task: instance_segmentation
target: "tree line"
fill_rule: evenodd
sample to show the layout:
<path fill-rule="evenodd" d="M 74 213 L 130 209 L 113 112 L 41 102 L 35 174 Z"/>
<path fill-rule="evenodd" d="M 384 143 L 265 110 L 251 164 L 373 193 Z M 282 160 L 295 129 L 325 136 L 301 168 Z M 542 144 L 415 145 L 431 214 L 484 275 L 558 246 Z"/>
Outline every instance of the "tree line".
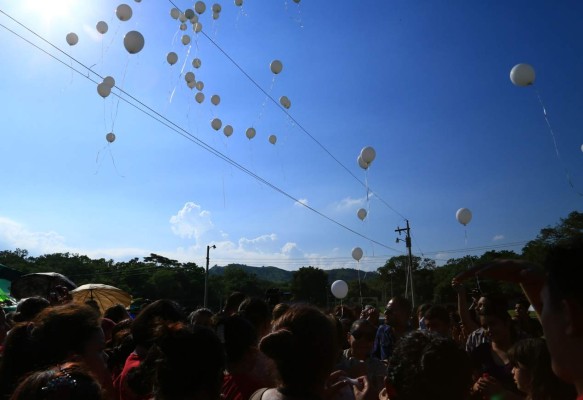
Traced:
<path fill-rule="evenodd" d="M 23 273 L 46 272 L 58 272 L 68 277 L 78 285 L 89 283 L 102 283 L 118 287 L 131 293 L 135 299 L 153 299 L 165 298 L 174 299 L 187 308 L 193 309 L 203 304 L 205 269 L 192 262 L 182 263 L 157 254 L 152 254 L 142 259 L 134 258 L 128 261 L 116 262 L 111 259 L 92 259 L 83 255 L 67 253 L 46 254 L 36 257 L 30 256 L 27 250 L 17 249 L 0 251 L 0 263 Z M 520 254 L 513 251 L 487 251 L 480 256 L 466 256 L 450 259 L 442 266 L 437 266 L 434 259 L 413 257 L 413 275 L 416 303 L 429 302 L 443 304 L 454 303 L 457 298 L 450 285 L 452 278 L 466 268 L 498 258 L 521 258 L 539 264 L 543 261 L 548 247 L 562 241 L 583 237 L 583 213 L 573 211 L 555 226 L 542 228 L 537 237 L 526 244 Z M 209 276 L 208 305 L 215 310 L 220 309 L 227 296 L 234 291 L 241 291 L 251 296 L 266 297 L 271 301 L 306 301 L 322 307 L 330 307 L 338 301 L 331 296 L 327 271 L 313 266 L 303 267 L 293 272 L 291 282 L 277 282 L 264 280 L 252 273 L 246 272 L 238 264 L 225 267 L 223 274 Z M 382 307 L 388 298 L 405 293 L 406 270 L 408 262 L 407 256 L 394 256 L 377 269 L 378 274 L 370 274 L 349 282 L 349 295 L 345 302 L 359 303 L 361 297 Z M 486 281 L 470 282 L 469 290 L 478 289 L 487 292 L 499 292 L 511 298 L 520 296 L 518 288 L 512 285 L 501 285 Z"/>

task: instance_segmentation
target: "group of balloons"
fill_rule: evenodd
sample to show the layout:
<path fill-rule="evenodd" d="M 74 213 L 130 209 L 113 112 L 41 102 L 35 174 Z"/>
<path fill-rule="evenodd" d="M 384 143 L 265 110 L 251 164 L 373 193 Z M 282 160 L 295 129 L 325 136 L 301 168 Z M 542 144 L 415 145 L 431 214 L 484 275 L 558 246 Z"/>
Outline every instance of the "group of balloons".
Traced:
<path fill-rule="evenodd" d="M 376 157 L 376 152 L 374 148 L 370 146 L 367 146 L 362 149 L 357 159 L 358 164 L 362 169 L 367 170 Z"/>

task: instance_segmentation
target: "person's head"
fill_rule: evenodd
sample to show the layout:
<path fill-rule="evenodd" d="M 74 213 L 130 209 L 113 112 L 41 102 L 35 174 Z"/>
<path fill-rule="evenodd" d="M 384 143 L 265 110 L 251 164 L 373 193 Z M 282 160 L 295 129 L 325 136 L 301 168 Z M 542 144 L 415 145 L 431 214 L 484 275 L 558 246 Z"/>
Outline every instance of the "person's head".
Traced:
<path fill-rule="evenodd" d="M 512 371 L 517 388 L 528 395 L 528 398 L 533 400 L 575 398 L 574 388 L 558 379 L 556 375 L 552 372 L 550 355 L 545 340 L 541 338 L 535 338 L 533 339 L 524 339 L 519 341 L 512 346 L 508 352 L 508 356 L 513 367 Z"/>
<path fill-rule="evenodd" d="M 184 321 L 185 317 L 180 306 L 174 301 L 164 299 L 155 301 L 147 305 L 138 315 L 134 320 L 131 326 L 131 330 L 135 344 L 148 348 L 155 338 L 155 330 L 161 322 L 173 322 Z"/>
<path fill-rule="evenodd" d="M 517 301 L 514 308 L 517 319 L 521 319 L 521 320 L 530 318 L 528 309 L 529 311 L 530 304 L 528 301 L 524 300 L 521 300 Z"/>
<path fill-rule="evenodd" d="M 354 322 L 351 327 L 348 336 L 347 336 L 351 352 L 351 356 L 361 360 L 365 360 L 369 358 L 372 351 L 376 334 L 376 328 L 370 321 L 363 319 L 359 319 Z"/>
<path fill-rule="evenodd" d="M 469 359 L 465 351 L 461 350 L 453 340 L 425 330 L 417 330 L 400 339 L 396 346 L 387 370 L 386 388 L 391 400 L 414 400 L 437 399 L 461 400 L 466 398 L 471 384 L 471 367 Z"/>
<path fill-rule="evenodd" d="M 128 312 L 124 306 L 120 304 L 117 304 L 108 308 L 104 313 L 104 318 L 108 318 L 117 324 L 122 321 L 131 318 Z"/>
<path fill-rule="evenodd" d="M 582 288 L 583 276 L 583 269 L 581 265 L 583 258 L 583 240 L 578 240 L 562 244 L 551 248 L 544 263 L 547 273 L 547 281 L 541 293 L 541 298 L 543 305 L 541 316 L 541 322 L 552 360 L 553 371 L 561 378 L 568 382 L 583 384 L 583 370 L 581 362 L 583 358 L 583 292 Z"/>
<path fill-rule="evenodd" d="M 198 308 L 190 313 L 188 317 L 188 323 L 192 326 L 198 326 L 196 325 L 210 327 L 214 324 L 212 322 L 213 314 L 211 310 L 207 308 Z"/>
<path fill-rule="evenodd" d="M 279 303 L 274 306 L 274 307 L 272 311 L 272 321 L 276 320 L 284 314 L 290 308 L 289 304 L 285 303 Z"/>
<path fill-rule="evenodd" d="M 97 301 L 93 299 L 89 299 L 85 301 L 84 304 L 94 309 L 96 312 L 101 313 L 101 310 L 99 305 Z"/>
<path fill-rule="evenodd" d="M 220 322 L 216 329 L 218 337 L 224 345 L 228 370 L 241 363 L 245 363 L 248 369 L 252 369 L 257 354 L 258 338 L 257 332 L 254 326 L 247 320 L 239 316 L 232 316 L 226 318 Z"/>
<path fill-rule="evenodd" d="M 424 315 L 424 319 L 427 330 L 434 332 L 442 336 L 447 337 L 450 335 L 450 317 L 449 313 L 445 307 L 437 305 L 431 307 L 426 311 Z"/>
<path fill-rule="evenodd" d="M 257 298 L 247 298 L 239 305 L 238 314 L 252 323 L 256 330 L 259 337 L 262 337 L 269 332 L 271 325 L 271 319 L 272 315 L 269 306 L 263 299 Z"/>
<path fill-rule="evenodd" d="M 317 309 L 307 305 L 298 304 L 293 306 L 273 324 L 272 333 L 264 337 L 260 342 L 260 350 L 275 362 L 280 379 L 285 387 L 302 388 L 302 390 L 318 390 L 324 387 L 325 382 L 332 370 L 337 354 L 336 329 L 331 319 Z"/>
<path fill-rule="evenodd" d="M 50 304 L 48 300 L 42 297 L 32 297 L 21 299 L 18 303 L 13 318 L 13 322 L 23 322 L 30 321 L 36 317 L 42 310 L 50 306 Z"/>
<path fill-rule="evenodd" d="M 512 320 L 506 308 L 502 306 L 488 305 L 480 311 L 480 324 L 486 331 L 492 342 L 499 343 L 511 344 L 514 340 Z"/>
<path fill-rule="evenodd" d="M 428 303 L 426 303 L 419 305 L 417 308 L 417 316 L 418 320 L 421 320 L 423 317 L 424 319 L 425 314 L 432 306 L 432 305 Z"/>
<path fill-rule="evenodd" d="M 208 328 L 200 326 L 189 327 L 181 322 L 172 324 L 160 326 L 157 333 L 158 337 L 150 350 L 154 360 L 154 391 L 157 399 L 163 400 L 178 399 L 199 399 L 204 400 L 219 399 L 225 363 L 223 347 L 216 334 Z"/>
<path fill-rule="evenodd" d="M 247 296 L 241 292 L 236 291 L 231 293 L 227 299 L 225 303 L 225 308 L 224 306 L 223 313 L 227 316 L 232 315 L 238 311 L 240 305 Z"/>
<path fill-rule="evenodd" d="M 38 399 L 49 400 L 100 400 L 104 399 L 103 393 L 99 384 L 95 379 L 82 365 L 75 363 L 68 363 L 45 370 L 35 372 L 30 375 L 20 383 L 10 398 L 10 400 L 34 400 Z"/>
<path fill-rule="evenodd" d="M 385 323 L 391 326 L 396 327 L 405 327 L 410 320 L 411 308 L 411 304 L 409 300 L 403 297 L 398 296 L 390 299 L 386 306 L 384 314 L 385 314 Z"/>

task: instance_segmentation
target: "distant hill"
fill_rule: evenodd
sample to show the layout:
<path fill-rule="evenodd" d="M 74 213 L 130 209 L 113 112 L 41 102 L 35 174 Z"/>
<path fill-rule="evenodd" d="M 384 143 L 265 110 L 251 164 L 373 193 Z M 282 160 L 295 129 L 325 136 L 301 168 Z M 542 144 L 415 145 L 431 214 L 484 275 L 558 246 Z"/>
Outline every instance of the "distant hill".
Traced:
<path fill-rule="evenodd" d="M 209 275 L 222 276 L 227 268 L 239 268 L 248 273 L 256 275 L 259 279 L 274 282 L 290 282 L 292 279 L 293 271 L 290 271 L 271 266 L 256 267 L 239 264 L 230 264 L 224 267 L 216 266 L 209 269 Z M 352 281 L 358 279 L 358 272 L 356 269 L 348 268 L 343 268 L 339 269 L 335 269 L 327 270 L 329 284 L 337 280 Z M 360 271 L 360 279 L 375 277 L 379 274 L 375 272 L 366 272 Z"/>

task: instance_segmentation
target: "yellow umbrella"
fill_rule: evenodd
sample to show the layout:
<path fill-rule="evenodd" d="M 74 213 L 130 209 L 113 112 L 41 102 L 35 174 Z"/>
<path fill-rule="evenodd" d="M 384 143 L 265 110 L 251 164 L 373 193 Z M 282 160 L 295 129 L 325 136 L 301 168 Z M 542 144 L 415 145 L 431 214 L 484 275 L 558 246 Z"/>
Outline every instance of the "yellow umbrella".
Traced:
<path fill-rule="evenodd" d="M 132 296 L 126 292 L 118 288 L 109 285 L 101 284 L 85 284 L 75 289 L 70 292 L 75 302 L 80 303 L 84 303 L 87 301 L 91 300 L 95 301 L 98 305 L 102 314 L 109 308 L 117 304 L 121 304 L 125 307 L 129 307 L 132 299 Z"/>

